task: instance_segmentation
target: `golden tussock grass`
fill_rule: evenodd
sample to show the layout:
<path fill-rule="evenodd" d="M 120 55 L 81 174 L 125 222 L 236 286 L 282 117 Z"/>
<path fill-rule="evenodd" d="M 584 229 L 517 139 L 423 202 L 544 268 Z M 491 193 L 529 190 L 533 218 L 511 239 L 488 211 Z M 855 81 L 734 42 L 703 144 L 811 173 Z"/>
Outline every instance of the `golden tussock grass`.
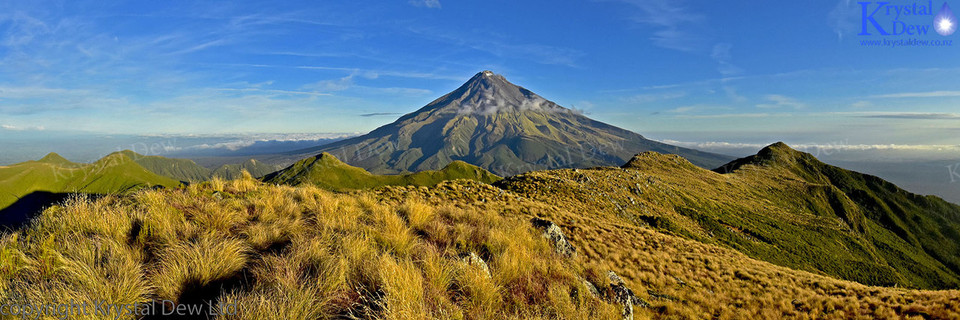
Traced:
<path fill-rule="evenodd" d="M 311 187 L 270 186 L 247 177 L 231 181 L 215 180 L 178 189 L 140 192 L 127 197 L 78 198 L 47 210 L 27 228 L 2 234 L 0 247 L 0 302 L 106 301 L 128 303 L 167 299 L 177 301 L 210 301 L 238 305 L 239 313 L 219 316 L 226 319 L 313 319 L 338 318 L 407 319 L 619 319 L 621 307 L 603 297 L 610 295 L 608 270 L 615 271 L 649 308 L 636 307 L 637 318 L 891 318 L 928 317 L 949 319 L 960 317 L 960 291 L 920 291 L 866 286 L 756 261 L 734 250 L 684 239 L 637 226 L 614 216 L 566 210 L 475 182 L 446 182 L 434 188 L 395 187 L 338 194 Z M 574 258 L 562 257 L 530 222 L 532 216 L 551 220 L 560 226 L 579 252 Z M 601 296 L 592 295 L 593 286 Z"/>

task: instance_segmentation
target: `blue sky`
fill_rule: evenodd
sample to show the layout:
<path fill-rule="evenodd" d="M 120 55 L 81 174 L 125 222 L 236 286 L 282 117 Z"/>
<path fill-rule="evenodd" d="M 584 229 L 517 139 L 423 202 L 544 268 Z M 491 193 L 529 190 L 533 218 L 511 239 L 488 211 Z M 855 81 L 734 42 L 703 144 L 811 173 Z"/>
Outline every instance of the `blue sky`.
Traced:
<path fill-rule="evenodd" d="M 900 36 L 861 36 L 862 9 L 856 1 L 689 1 L 667 0 L 556 1 L 493 1 L 403 0 L 386 2 L 330 1 L 213 2 L 7 1 L 0 3 L 0 134 L 72 130 L 130 134 L 179 134 L 367 132 L 452 90 L 478 71 L 489 69 L 564 106 L 583 110 L 590 116 L 655 138 L 695 146 L 716 143 L 750 144 L 780 140 L 796 143 L 915 146 L 919 148 L 955 148 L 960 142 L 960 34 L 906 37 L 923 40 L 954 41 L 952 46 L 875 47 L 861 45 L 862 40 L 899 40 Z M 931 24 L 932 15 L 902 18 L 908 24 Z M 883 26 L 891 22 L 889 17 L 877 17 Z M 909 6 L 915 2 L 890 2 Z"/>

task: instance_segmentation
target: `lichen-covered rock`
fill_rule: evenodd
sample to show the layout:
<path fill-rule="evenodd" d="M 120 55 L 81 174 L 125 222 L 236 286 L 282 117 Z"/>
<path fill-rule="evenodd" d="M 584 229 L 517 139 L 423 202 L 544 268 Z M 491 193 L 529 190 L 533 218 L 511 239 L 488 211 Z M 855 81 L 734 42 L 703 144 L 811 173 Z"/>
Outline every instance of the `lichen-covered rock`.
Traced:
<path fill-rule="evenodd" d="M 631 289 L 627 287 L 622 279 L 614 271 L 608 271 L 608 275 L 610 282 L 610 299 L 623 307 L 622 314 L 624 320 L 632 320 L 634 313 L 634 306 L 645 308 L 650 307 L 649 303 L 637 297 Z"/>
<path fill-rule="evenodd" d="M 542 236 L 550 241 L 554 247 L 557 254 L 568 257 L 574 257 L 576 254 L 576 248 L 568 241 L 560 227 L 550 221 L 537 218 L 533 218 L 531 221 L 535 227 L 543 231 Z"/>
<path fill-rule="evenodd" d="M 596 299 L 600 299 L 601 295 L 599 291 L 595 285 L 589 281 L 585 279 L 581 279 L 581 280 L 583 284 L 588 290 L 592 297 Z"/>
<path fill-rule="evenodd" d="M 484 271 L 484 272 L 488 278 L 492 277 L 488 266 L 486 262 L 474 252 L 469 252 L 471 253 L 463 258 L 463 262 L 469 265 L 472 265 L 479 268 Z"/>

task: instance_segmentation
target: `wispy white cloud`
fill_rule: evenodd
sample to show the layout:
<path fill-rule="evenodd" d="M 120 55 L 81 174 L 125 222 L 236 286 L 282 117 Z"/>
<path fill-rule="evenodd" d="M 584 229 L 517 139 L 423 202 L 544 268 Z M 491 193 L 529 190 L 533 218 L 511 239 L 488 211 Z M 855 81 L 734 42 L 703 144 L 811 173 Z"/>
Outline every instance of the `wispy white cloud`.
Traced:
<path fill-rule="evenodd" d="M 748 98 L 739 94 L 734 86 L 727 85 L 722 87 L 723 91 L 726 93 L 727 97 L 731 99 L 733 101 L 738 103 L 742 103 L 748 101 Z"/>
<path fill-rule="evenodd" d="M 360 114 L 361 117 L 368 117 L 387 116 L 392 116 L 401 115 L 401 113 L 385 112 L 379 112 L 375 113 L 370 113 Z"/>
<path fill-rule="evenodd" d="M 0 86 L 0 98 L 4 102 L 0 104 L 0 115 L 28 115 L 85 108 L 96 109 L 102 109 L 118 103 L 123 103 L 124 98 L 112 96 L 108 93 L 85 89 L 77 89 L 57 88 L 38 86 Z"/>
<path fill-rule="evenodd" d="M 218 64 L 222 66 L 258 68 L 273 68 L 294 69 L 327 71 L 338 71 L 370 79 L 378 78 L 382 76 L 387 77 L 391 77 L 417 79 L 422 79 L 443 80 L 460 81 L 464 80 L 463 75 L 459 75 L 438 73 L 411 71 L 404 71 L 381 69 L 372 69 L 315 65 L 286 65 L 264 64 Z"/>
<path fill-rule="evenodd" d="M 714 45 L 710 56 L 718 63 L 718 72 L 725 77 L 736 75 L 742 73 L 742 69 L 732 63 L 732 56 L 731 51 L 733 46 L 729 43 L 719 43 Z"/>
<path fill-rule="evenodd" d="M 879 113 L 868 113 L 857 115 L 857 117 L 866 118 L 895 119 L 933 120 L 953 120 L 960 119 L 960 114 L 952 113 L 929 113 L 907 112 L 889 112 L 883 113 L 877 112 Z"/>
<path fill-rule="evenodd" d="M 690 52 L 708 56 L 717 63 L 717 71 L 725 77 L 741 74 L 744 70 L 733 63 L 733 58 L 731 52 L 733 45 L 727 42 L 719 42 L 704 31 L 709 29 L 705 26 L 707 18 L 705 14 L 691 10 L 683 0 L 609 0 L 628 4 L 636 8 L 637 12 L 632 19 L 641 26 L 652 28 L 650 40 L 659 47 L 686 52 Z"/>
<path fill-rule="evenodd" d="M 814 149 L 863 151 L 878 150 L 906 150 L 929 151 L 960 151 L 960 145 L 935 145 L 913 144 L 859 144 L 837 143 L 806 143 L 788 144 L 793 148 L 801 151 Z M 680 141 L 667 139 L 661 141 L 669 144 L 699 149 L 741 149 L 750 148 L 759 150 L 771 144 L 772 143 L 747 143 L 716 141 L 693 142 L 689 141 Z"/>
<path fill-rule="evenodd" d="M 740 118 L 758 118 L 781 117 L 790 116 L 790 114 L 783 114 L 761 113 L 728 113 L 726 114 L 721 114 L 699 115 L 682 115 L 678 116 L 679 118 L 696 119 L 717 119 Z"/>
<path fill-rule="evenodd" d="M 45 98 L 53 96 L 82 96 L 91 94 L 91 91 L 87 90 L 77 89 L 53 88 L 37 86 L 21 86 L 17 87 L 13 86 L 0 86 L 0 99 L 24 99 Z"/>
<path fill-rule="evenodd" d="M 869 101 L 864 100 L 860 100 L 855 102 L 850 105 L 851 108 L 860 109 L 869 108 L 874 107 L 873 103 Z"/>
<path fill-rule="evenodd" d="M 487 51 L 499 56 L 504 56 L 531 57 L 533 61 L 543 64 L 560 65 L 564 65 L 573 67 L 577 66 L 576 61 L 586 54 L 579 50 L 569 48 L 547 45 L 532 43 L 523 43 L 517 44 L 498 41 L 482 41 L 472 46 L 476 50 Z"/>
<path fill-rule="evenodd" d="M 960 91 L 933 91 L 929 92 L 910 92 L 887 94 L 869 96 L 872 98 L 931 98 L 954 97 L 960 97 Z"/>
<path fill-rule="evenodd" d="M 741 76 L 734 77 L 726 77 L 684 82 L 646 86 L 639 88 L 646 90 L 672 89 L 679 88 L 708 86 L 737 81 L 738 80 L 747 79 L 747 77 Z M 624 89 L 620 91 L 624 91 L 636 90 L 638 89 Z"/>
<path fill-rule="evenodd" d="M 329 93 L 310 91 L 283 90 L 269 89 L 264 89 L 253 87 L 248 88 L 216 88 L 216 90 L 226 91 L 247 92 L 254 92 L 271 94 L 286 95 L 296 95 L 319 96 L 328 96 L 333 95 Z"/>
<path fill-rule="evenodd" d="M 45 126 L 18 126 L 7 124 L 0 124 L 0 129 L 12 131 L 41 131 L 45 130 Z"/>
<path fill-rule="evenodd" d="M 359 94 L 388 94 L 414 96 L 418 96 L 432 94 L 431 90 L 416 88 L 390 87 L 376 87 L 359 85 L 354 81 L 355 77 L 352 73 L 351 75 L 345 77 L 329 80 L 324 80 L 302 86 L 302 88 L 311 92 L 333 92 L 354 91 Z"/>
<path fill-rule="evenodd" d="M 756 106 L 757 108 L 766 109 L 789 108 L 796 109 L 802 109 L 806 108 L 806 104 L 799 101 L 794 98 L 776 94 L 765 95 L 765 99 L 770 103 L 757 104 Z"/>
<path fill-rule="evenodd" d="M 8 47 L 19 47 L 30 43 L 45 34 L 52 32 L 53 28 L 45 22 L 19 11 L 14 12 L 0 13 L 0 23 L 8 24 L 6 35 L 0 43 L 0 45 Z"/>
<path fill-rule="evenodd" d="M 855 33 L 858 26 L 857 18 L 860 13 L 860 11 L 856 2 L 849 0 L 840 0 L 828 14 L 827 18 L 828 24 L 834 31 L 837 35 L 838 39 L 841 40 L 847 35 Z"/>
<path fill-rule="evenodd" d="M 705 20 L 705 16 L 691 11 L 684 5 L 683 1 L 671 0 L 613 0 L 628 4 L 636 8 L 639 12 L 631 18 L 636 22 L 655 29 L 652 33 L 651 39 L 655 45 L 670 49 L 689 52 L 703 49 L 704 40 L 697 32 L 692 30 Z"/>
<path fill-rule="evenodd" d="M 199 144 L 182 147 L 176 147 L 168 148 L 164 151 L 173 152 L 197 150 L 224 149 L 234 151 L 244 148 L 249 147 L 261 142 L 286 142 L 309 141 L 319 141 L 329 139 L 339 139 L 352 137 L 359 134 L 354 133 L 293 133 L 289 134 L 257 134 L 230 136 L 223 137 L 231 140 L 224 142 Z M 171 135 L 169 137 L 178 138 L 180 135 Z M 218 134 L 211 137 L 221 137 Z"/>
<path fill-rule="evenodd" d="M 332 92 L 343 91 L 355 86 L 353 79 L 354 75 L 351 75 L 337 79 L 324 80 L 311 84 L 307 84 L 302 88 L 315 90 L 323 92 Z"/>
<path fill-rule="evenodd" d="M 415 6 L 422 7 L 433 8 L 437 9 L 441 8 L 441 4 L 439 0 L 410 0 L 408 3 Z"/>
<path fill-rule="evenodd" d="M 733 108 L 728 106 L 709 105 L 703 104 L 696 105 L 683 106 L 671 109 L 666 111 L 666 113 L 683 114 L 688 114 L 684 116 L 693 117 L 698 117 L 689 115 L 693 113 L 701 113 L 709 111 L 728 110 L 733 110 Z M 716 115 L 705 115 L 707 117 L 718 116 Z"/>
<path fill-rule="evenodd" d="M 499 57 L 520 57 L 537 63 L 551 65 L 562 65 L 576 67 L 576 61 L 586 54 L 579 50 L 564 47 L 531 42 L 517 41 L 501 34 L 463 35 L 455 34 L 445 30 L 414 28 L 409 28 L 408 31 L 420 36 L 458 46 L 489 53 Z"/>
<path fill-rule="evenodd" d="M 170 54 L 174 55 L 191 53 L 204 50 L 213 47 L 225 45 L 229 43 L 228 40 L 222 39 L 218 39 L 209 41 L 195 45 L 191 47 L 180 50 L 175 51 L 170 53 Z"/>
<path fill-rule="evenodd" d="M 688 95 L 686 92 L 678 91 L 674 92 L 654 93 L 644 94 L 640 94 L 624 98 L 624 101 L 631 103 L 643 104 L 648 103 L 659 101 L 676 99 L 684 97 Z"/>

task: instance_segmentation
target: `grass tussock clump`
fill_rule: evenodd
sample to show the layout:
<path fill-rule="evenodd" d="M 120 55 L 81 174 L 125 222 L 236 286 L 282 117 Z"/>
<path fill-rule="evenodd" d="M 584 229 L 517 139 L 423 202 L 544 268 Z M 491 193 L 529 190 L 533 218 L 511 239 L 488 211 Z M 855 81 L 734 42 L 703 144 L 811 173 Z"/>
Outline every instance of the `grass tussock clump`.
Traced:
<path fill-rule="evenodd" d="M 211 305 L 219 317 L 229 319 L 315 319 L 344 317 L 389 319 L 590 318 L 618 318 L 620 306 L 586 294 L 578 262 L 558 255 L 527 221 L 504 216 L 494 210 L 431 204 L 421 200 L 392 197 L 376 192 L 334 193 L 311 187 L 270 186 L 246 177 L 231 182 L 218 179 L 178 189 L 142 191 L 125 197 L 109 196 L 97 199 L 76 198 L 47 210 L 26 229 L 5 233 L 0 240 L 0 303 L 33 302 L 60 303 L 78 301 L 130 304 L 164 300 Z M 123 319 L 138 318 L 128 314 L 110 315 Z M 219 310 L 232 305 L 238 309 Z"/>
<path fill-rule="evenodd" d="M 547 201 L 476 183 L 457 182 L 444 184 L 432 189 L 400 188 L 381 191 L 386 197 L 413 198 L 441 208 L 438 212 L 447 212 L 446 208 L 470 208 L 470 210 L 451 210 L 449 217 L 454 220 L 441 224 L 427 224 L 423 229 L 435 239 L 449 239 L 447 243 L 484 243 L 492 259 L 488 262 L 504 301 L 526 301 L 531 304 L 556 305 L 557 314 L 577 314 L 563 309 L 567 306 L 595 303 L 592 299 L 579 300 L 593 295 L 560 295 L 553 284 L 569 281 L 558 277 L 571 273 L 544 271 L 556 267 L 550 260 L 527 256 L 525 252 L 537 252 L 545 242 L 521 240 L 501 241 L 502 237 L 517 234 L 496 227 L 490 232 L 471 235 L 460 233 L 456 238 L 453 231 L 466 225 L 474 225 L 474 230 L 487 228 L 482 221 L 456 220 L 457 212 L 486 212 L 492 210 L 508 220 L 530 220 L 532 216 L 549 220 L 559 225 L 577 251 L 576 263 L 559 266 L 574 270 L 574 274 L 586 280 L 580 292 L 598 291 L 598 295 L 609 298 L 617 295 L 608 271 L 614 271 L 639 300 L 634 302 L 635 317 L 678 319 L 845 319 L 849 318 L 882 319 L 960 319 L 960 290 L 923 290 L 870 286 L 779 266 L 752 258 L 741 252 L 720 245 L 687 239 L 640 224 L 626 216 L 600 208 L 572 207 L 567 199 Z M 542 300 L 517 298 L 530 291 L 546 293 L 532 297 Z M 543 280 L 539 282 L 526 282 L 527 278 Z M 515 276 L 532 273 L 538 276 Z"/>
<path fill-rule="evenodd" d="M 235 239 L 225 238 L 209 233 L 205 233 L 192 240 L 184 241 L 169 247 L 159 254 L 158 268 L 154 269 L 151 276 L 152 282 L 156 287 L 155 292 L 158 297 L 168 300 L 175 300 L 182 296 L 185 291 L 204 287 L 215 281 L 225 279 L 235 275 L 246 265 L 248 246 L 245 242 Z"/>
<path fill-rule="evenodd" d="M 124 197 L 75 198 L 45 211 L 26 228 L 0 234 L 0 303 L 87 303 L 130 304 L 164 300 L 203 305 L 222 319 L 622 319 L 623 306 L 615 301 L 626 296 L 634 307 L 634 318 L 828 318 L 925 318 L 960 319 L 960 292 L 914 290 L 867 286 L 758 261 L 732 249 L 696 241 L 642 227 L 623 216 L 595 211 L 565 209 L 562 204 L 539 201 L 481 183 L 466 181 L 445 182 L 435 187 L 394 187 L 338 194 L 311 186 L 272 186 L 247 177 L 233 181 L 215 180 L 178 189 L 143 191 Z M 530 220 L 535 217 L 556 222 L 576 250 L 576 255 L 558 255 L 553 243 Z M 135 319 L 139 316 L 114 313 L 106 315 L 70 317 Z"/>

